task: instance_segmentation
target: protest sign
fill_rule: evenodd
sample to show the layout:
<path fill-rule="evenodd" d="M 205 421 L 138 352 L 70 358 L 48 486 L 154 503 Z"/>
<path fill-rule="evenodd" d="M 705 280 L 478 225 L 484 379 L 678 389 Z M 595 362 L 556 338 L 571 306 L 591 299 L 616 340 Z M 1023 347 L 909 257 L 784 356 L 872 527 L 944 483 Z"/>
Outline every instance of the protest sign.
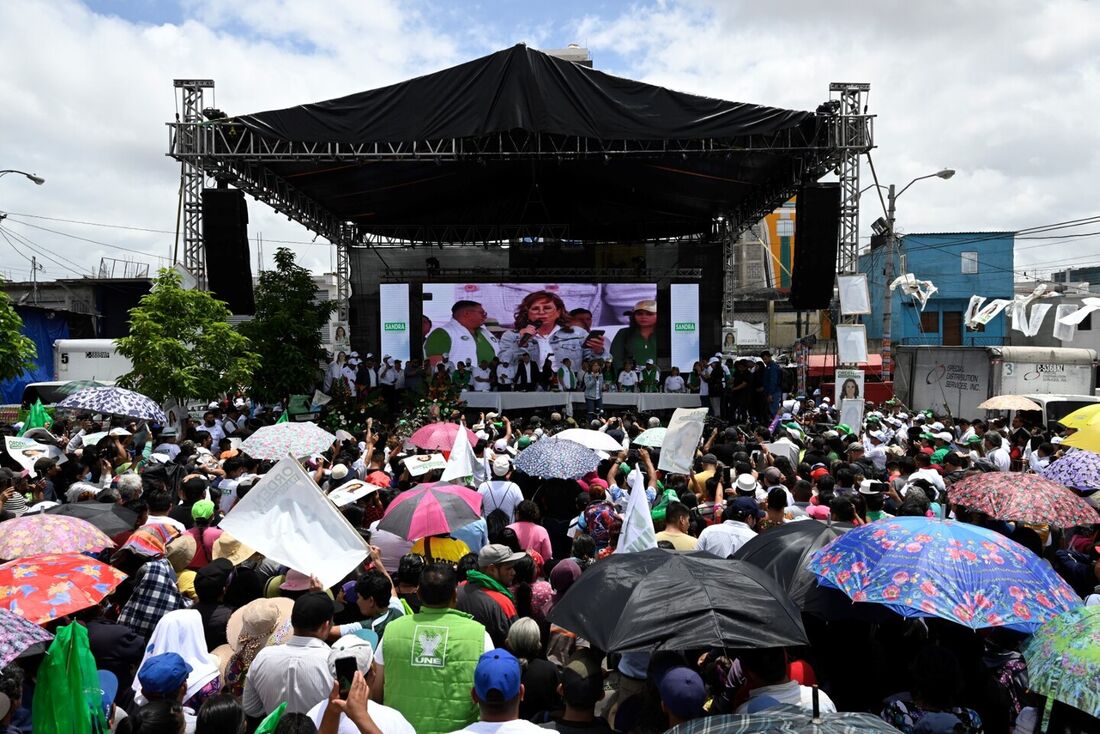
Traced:
<path fill-rule="evenodd" d="M 28 471 L 31 478 L 35 478 L 34 463 L 41 458 L 51 458 L 57 460 L 59 464 L 68 460 L 60 447 L 40 443 L 32 438 L 22 437 L 4 436 L 5 448 L 9 456 L 23 468 Z"/>
<path fill-rule="evenodd" d="M 704 421 L 708 413 L 706 408 L 689 409 L 685 408 L 676 408 L 663 440 L 658 468 L 663 471 L 680 474 L 687 474 L 691 472 L 695 452 L 704 428 Z"/>

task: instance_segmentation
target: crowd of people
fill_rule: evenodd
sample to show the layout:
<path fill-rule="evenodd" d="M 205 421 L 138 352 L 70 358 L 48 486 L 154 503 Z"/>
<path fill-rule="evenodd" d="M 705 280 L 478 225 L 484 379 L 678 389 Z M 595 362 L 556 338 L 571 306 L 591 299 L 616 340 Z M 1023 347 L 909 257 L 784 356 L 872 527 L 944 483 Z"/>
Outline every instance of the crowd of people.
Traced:
<path fill-rule="evenodd" d="M 779 706 L 871 712 L 904 732 L 1038 732 L 1045 702 L 1031 690 L 1020 650 L 1027 635 L 996 627 L 978 632 L 935 618 L 804 619 L 811 645 L 791 648 L 621 651 L 595 650 L 582 636 L 551 623 L 551 611 L 586 572 L 616 553 L 632 486 L 645 492 L 659 547 L 671 551 L 703 550 L 726 559 L 751 540 L 785 524 L 810 520 L 857 526 L 897 516 L 951 517 L 998 530 L 1045 560 L 1090 604 L 1100 603 L 1100 523 L 1072 529 L 1001 522 L 951 503 L 951 485 L 974 472 L 1036 472 L 1062 454 L 1061 432 L 999 421 L 953 420 L 893 404 L 870 406 L 864 425 L 845 426 L 828 400 L 782 395 L 775 362 L 765 353 L 761 359 L 699 365 L 694 384 L 712 410 L 688 473 L 661 472 L 659 447 L 634 443 L 643 430 L 662 426 L 662 416 L 594 411 L 581 423 L 559 413 L 523 416 L 467 415 L 478 463 L 467 484 L 481 496 L 481 519 L 444 535 L 406 538 L 378 527 L 389 506 L 400 494 L 439 479 L 439 469 L 414 478 L 403 460 L 418 450 L 392 428 L 375 425 L 301 461 L 325 494 L 359 478 L 381 489 L 339 509 L 370 547 L 370 557 L 338 583 L 327 588 L 314 576 L 263 557 L 218 526 L 274 464 L 234 449 L 237 440 L 280 417 L 242 400 L 228 401 L 174 430 L 116 418 L 97 425 L 94 416 L 58 417 L 49 434 L 68 460 L 40 458 L 34 472 L 0 469 L 0 537 L 9 522 L 63 505 L 104 502 L 132 511 L 133 523 L 96 557 L 126 574 L 126 580 L 96 604 L 57 616 L 43 625 L 58 637 L 48 649 L 32 648 L 0 670 L 0 730 L 7 734 L 52 731 L 43 690 L 65 685 L 86 657 L 97 679 L 83 683 L 98 692 L 88 725 L 129 734 L 267 731 L 381 734 L 516 734 L 538 728 L 578 734 L 650 734 L 696 719 L 727 713 L 765 713 Z M 622 448 L 605 454 L 594 471 L 575 479 L 530 477 L 514 468 L 518 452 L 576 426 L 603 432 Z M 429 380 L 421 367 L 352 356 L 332 363 L 327 379 L 411 389 L 409 378 Z M 1065 731 L 1100 731 L 1100 722 L 1074 709 Z M 584 374 L 607 380 L 599 362 L 580 366 Z M 467 367 L 438 363 L 451 380 Z M 108 432 L 93 445 L 82 442 L 100 429 Z"/>

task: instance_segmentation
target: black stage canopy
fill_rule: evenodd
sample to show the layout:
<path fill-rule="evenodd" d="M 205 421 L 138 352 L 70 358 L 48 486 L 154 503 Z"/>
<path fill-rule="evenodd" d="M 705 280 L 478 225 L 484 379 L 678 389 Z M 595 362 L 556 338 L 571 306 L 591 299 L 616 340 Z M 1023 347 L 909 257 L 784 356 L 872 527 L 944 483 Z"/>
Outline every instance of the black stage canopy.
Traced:
<path fill-rule="evenodd" d="M 698 235 L 710 231 L 717 216 L 749 220 L 781 202 L 802 184 L 820 177 L 835 163 L 837 151 L 828 147 L 828 115 L 732 102 L 687 94 L 607 74 L 519 46 L 405 82 L 328 101 L 237 117 L 212 124 L 220 130 L 210 148 L 226 169 L 241 175 L 243 160 L 251 167 L 243 178 L 258 180 L 257 165 L 339 220 L 354 223 L 361 232 L 414 241 L 443 241 L 456 231 L 530 231 L 554 227 L 565 238 L 615 242 Z"/>

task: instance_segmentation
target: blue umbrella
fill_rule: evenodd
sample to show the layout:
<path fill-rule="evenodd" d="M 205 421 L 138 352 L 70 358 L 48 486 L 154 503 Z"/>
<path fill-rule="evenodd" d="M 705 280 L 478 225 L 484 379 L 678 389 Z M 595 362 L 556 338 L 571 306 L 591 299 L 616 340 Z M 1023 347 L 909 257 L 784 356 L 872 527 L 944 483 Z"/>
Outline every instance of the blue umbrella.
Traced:
<path fill-rule="evenodd" d="M 57 404 L 56 408 L 132 418 L 163 424 L 167 422 L 167 418 L 158 404 L 151 399 L 136 392 L 116 387 L 90 387 L 74 393 Z"/>
<path fill-rule="evenodd" d="M 1088 492 L 1100 489 L 1100 455 L 1083 449 L 1073 449 L 1062 457 L 1053 462 L 1040 473 L 1042 477 L 1056 482 L 1072 489 Z"/>
<path fill-rule="evenodd" d="M 854 529 L 813 554 L 808 568 L 825 584 L 840 589 L 854 601 L 880 603 L 906 617 L 940 617 L 974 629 L 1000 626 L 1030 633 L 1059 613 L 1082 605 L 1079 597 L 1040 557 L 1000 534 L 975 525 L 923 517 L 901 517 L 877 521 Z"/>
<path fill-rule="evenodd" d="M 515 468 L 532 477 L 567 479 L 576 479 L 595 470 L 600 460 L 593 450 L 572 441 L 555 438 L 544 438 L 534 443 L 519 453 L 515 461 Z"/>

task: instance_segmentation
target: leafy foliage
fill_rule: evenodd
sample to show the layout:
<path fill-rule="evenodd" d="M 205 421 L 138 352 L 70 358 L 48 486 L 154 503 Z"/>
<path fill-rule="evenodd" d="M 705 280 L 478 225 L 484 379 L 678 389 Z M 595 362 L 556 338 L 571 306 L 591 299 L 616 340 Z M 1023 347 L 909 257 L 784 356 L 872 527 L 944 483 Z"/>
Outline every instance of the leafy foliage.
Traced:
<path fill-rule="evenodd" d="M 33 341 L 21 333 L 22 321 L 6 294 L 0 291 L 0 381 L 16 377 L 33 368 L 37 350 Z"/>
<path fill-rule="evenodd" d="M 275 254 L 276 269 L 262 272 L 255 295 L 256 311 L 254 319 L 241 325 L 239 330 L 249 338 L 260 357 L 260 364 L 254 376 L 251 394 L 255 400 L 272 403 L 284 399 L 291 394 L 311 392 L 320 375 L 320 366 L 326 358 L 321 339 L 321 330 L 336 307 L 333 301 L 314 302 L 315 286 L 308 270 L 295 263 L 293 254 L 288 248 L 279 248 Z"/>
<path fill-rule="evenodd" d="M 226 305 L 207 292 L 182 289 L 180 275 L 171 269 L 162 269 L 151 290 L 130 313 L 130 330 L 128 336 L 117 340 L 119 352 L 131 359 L 134 369 L 120 378 L 120 384 L 158 401 L 173 398 L 182 402 L 191 399 L 207 400 L 249 384 L 260 358 L 251 351 L 251 342 L 228 323 L 230 312 Z"/>

